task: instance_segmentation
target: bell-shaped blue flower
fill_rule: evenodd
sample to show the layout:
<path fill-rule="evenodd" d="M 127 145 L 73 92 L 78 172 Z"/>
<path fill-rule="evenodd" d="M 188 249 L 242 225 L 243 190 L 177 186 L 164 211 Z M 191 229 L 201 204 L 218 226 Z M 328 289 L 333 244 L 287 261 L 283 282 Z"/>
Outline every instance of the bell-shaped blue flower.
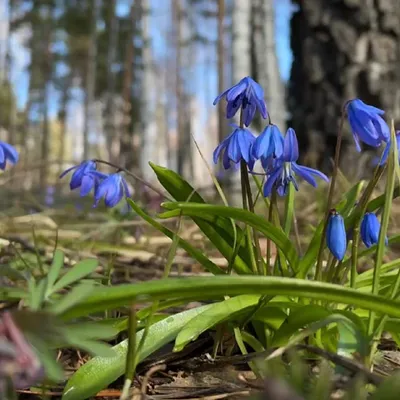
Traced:
<path fill-rule="evenodd" d="M 384 165 L 387 161 L 389 154 L 389 153 L 391 146 L 391 141 L 389 141 L 386 146 L 382 155 L 382 156 L 381 160 L 378 159 L 375 165 L 380 161 L 379 165 Z M 396 141 L 398 152 L 398 160 L 400 163 L 400 131 L 396 131 Z"/>
<path fill-rule="evenodd" d="M 381 116 L 385 112 L 378 108 L 366 104 L 358 98 L 350 101 L 346 104 L 346 108 L 348 119 L 356 146 L 357 150 L 361 152 L 360 142 L 362 142 L 373 147 L 379 147 L 382 142 L 390 142 L 390 131 L 388 126 Z"/>
<path fill-rule="evenodd" d="M 374 213 L 367 212 L 364 216 L 361 224 L 360 231 L 362 240 L 366 247 L 368 248 L 377 243 L 379 238 L 380 228 L 380 223 L 377 217 Z M 386 236 L 385 241 L 386 245 L 388 244 L 388 240 Z"/>
<path fill-rule="evenodd" d="M 252 157 L 256 160 L 260 159 L 264 167 L 268 164 L 270 157 L 279 158 L 283 155 L 284 143 L 284 139 L 279 129 L 276 125 L 270 124 L 263 131 L 256 139 L 253 144 L 251 153 Z"/>
<path fill-rule="evenodd" d="M 328 223 L 326 235 L 326 242 L 328 248 L 335 258 L 341 261 L 344 257 L 346 252 L 347 244 L 346 232 L 343 217 L 335 210 L 331 210 Z"/>
<path fill-rule="evenodd" d="M 231 163 L 238 164 L 242 160 L 244 160 L 251 170 L 254 165 L 254 161 L 252 158 L 250 153 L 252 144 L 253 144 L 256 138 L 248 129 L 236 127 L 233 132 L 224 139 L 215 149 L 213 155 L 213 160 L 216 165 L 223 151 L 223 165 L 225 169 L 230 169 Z"/>
<path fill-rule="evenodd" d="M 84 161 L 80 164 L 72 167 L 66 170 L 61 174 L 59 178 L 61 178 L 73 170 L 75 171 L 72 175 L 70 183 L 70 189 L 73 190 L 80 187 L 81 188 L 80 193 L 81 196 L 86 196 L 95 187 L 98 177 L 90 174 L 97 169 L 96 163 L 92 160 Z"/>
<path fill-rule="evenodd" d="M 114 173 L 107 176 L 107 177 L 100 181 L 95 190 L 94 197 L 94 203 L 93 207 L 96 207 L 101 199 L 104 198 L 104 202 L 107 207 L 113 207 L 119 203 L 123 197 L 130 197 L 130 192 L 127 183 L 123 176 L 119 173 Z M 91 173 L 91 175 L 98 176 L 101 180 L 104 174 L 102 174 L 96 171 Z"/>
<path fill-rule="evenodd" d="M 242 112 L 243 122 L 245 126 L 249 126 L 255 115 L 257 108 L 263 118 L 267 119 L 267 110 L 264 98 L 264 92 L 261 86 L 250 77 L 245 77 L 237 84 L 223 92 L 214 100 L 213 104 L 215 105 L 224 97 L 226 97 L 227 103 L 226 115 L 228 119 L 232 118 L 241 107 Z"/>
<path fill-rule="evenodd" d="M 314 175 L 328 182 L 329 180 L 327 176 L 320 171 L 307 167 L 299 165 L 295 162 L 298 160 L 299 155 L 297 138 L 295 132 L 292 128 L 289 128 L 284 139 L 284 143 L 282 156 L 271 161 L 266 171 L 268 176 L 263 191 L 265 197 L 270 195 L 274 187 L 276 188 L 277 192 L 280 196 L 286 195 L 289 184 L 292 182 L 296 190 L 298 190 L 298 186 L 295 175 L 299 176 L 316 188 L 317 184 Z"/>
<path fill-rule="evenodd" d="M 15 164 L 18 162 L 19 156 L 19 155 L 16 149 L 11 145 L 5 142 L 0 142 L 0 168 L 1 170 L 5 170 L 7 161 L 12 162 L 10 163 Z"/>

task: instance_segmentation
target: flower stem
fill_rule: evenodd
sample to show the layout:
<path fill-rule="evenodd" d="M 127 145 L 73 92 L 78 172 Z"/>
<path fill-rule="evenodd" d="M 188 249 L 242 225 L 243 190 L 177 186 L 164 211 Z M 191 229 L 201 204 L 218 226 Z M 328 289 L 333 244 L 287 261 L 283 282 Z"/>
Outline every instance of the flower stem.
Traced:
<path fill-rule="evenodd" d="M 384 167 L 378 166 L 374 173 L 374 175 L 363 194 L 358 205 L 360 211 L 359 212 L 354 223 L 353 233 L 352 254 L 351 272 L 350 279 L 351 288 L 355 288 L 356 280 L 357 276 L 358 252 L 360 233 L 360 227 L 362 218 L 366 211 L 368 204 L 370 198 L 375 187 L 383 173 Z"/>
<path fill-rule="evenodd" d="M 249 210 L 248 203 L 246 184 L 246 177 L 248 181 L 247 165 L 246 165 L 245 161 L 241 160 L 240 164 L 241 174 L 241 187 L 242 195 L 243 209 Z M 246 232 L 246 241 L 251 263 L 252 270 L 254 274 L 258 273 L 256 257 L 254 251 L 252 240 L 251 230 L 250 226 L 246 224 L 245 228 Z"/>
<path fill-rule="evenodd" d="M 258 269 L 260 275 L 266 275 L 266 268 L 264 268 L 264 264 L 261 255 L 261 250 L 260 246 L 258 233 L 256 229 L 253 228 L 253 236 L 255 244 L 255 255 L 257 263 Z M 247 169 L 247 165 L 245 165 L 246 169 L 246 174 L 242 177 L 244 177 L 247 196 L 247 198 L 249 209 L 250 212 L 255 213 L 254 203 L 253 200 L 251 188 L 249 177 Z"/>
<path fill-rule="evenodd" d="M 382 215 L 381 224 L 377 246 L 377 249 L 373 274 L 372 289 L 372 294 L 378 295 L 380 287 L 380 272 L 384 254 L 386 247 L 385 243 L 387 231 L 389 223 L 396 177 L 395 169 L 395 165 L 398 161 L 398 151 L 397 147 L 393 120 L 392 119 L 391 134 L 391 140 L 393 144 L 388 159 L 388 169 L 385 194 L 385 201 Z M 378 340 L 380 339 L 381 332 L 378 331 L 374 336 L 375 321 L 376 313 L 371 311 L 369 314 L 368 329 L 368 334 L 372 340 L 372 344 L 370 352 L 369 362 L 372 363 L 372 359 L 376 349 Z"/>
<path fill-rule="evenodd" d="M 322 274 L 322 263 L 323 253 L 325 246 L 325 240 L 328 222 L 330 210 L 332 207 L 334 193 L 339 167 L 340 156 L 342 139 L 343 135 L 343 130 L 345 115 L 345 110 L 343 109 L 340 121 L 335 151 L 334 164 L 327 202 L 323 230 L 321 236 L 321 240 L 319 249 L 318 254 L 315 277 L 315 280 L 321 280 Z"/>
<path fill-rule="evenodd" d="M 274 188 L 271 193 L 271 198 L 269 207 L 268 218 L 268 222 L 273 223 L 273 216 L 274 208 L 276 204 L 277 200 L 276 190 Z M 266 248 L 266 257 L 268 273 L 271 272 L 271 241 L 268 237 L 267 239 Z"/>

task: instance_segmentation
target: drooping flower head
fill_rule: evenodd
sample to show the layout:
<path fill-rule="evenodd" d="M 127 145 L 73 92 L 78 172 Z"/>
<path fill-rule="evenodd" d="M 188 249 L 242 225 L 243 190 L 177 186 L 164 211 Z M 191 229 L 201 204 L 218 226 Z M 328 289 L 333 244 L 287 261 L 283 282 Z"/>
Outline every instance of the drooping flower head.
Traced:
<path fill-rule="evenodd" d="M 374 213 L 367 212 L 364 216 L 361 224 L 360 231 L 362 240 L 366 247 L 368 248 L 377 243 L 379 238 L 380 229 L 380 225 L 379 221 L 377 217 Z M 386 245 L 388 244 L 387 236 L 385 239 Z"/>
<path fill-rule="evenodd" d="M 16 149 L 11 145 L 5 142 L 0 142 L 0 168 L 1 170 L 5 170 L 7 161 L 12 162 L 10 163 L 15 164 L 18 162 L 19 156 L 19 155 Z"/>
<path fill-rule="evenodd" d="M 345 107 L 355 143 L 358 151 L 361 151 L 360 142 L 362 142 L 373 147 L 379 147 L 384 142 L 390 142 L 390 131 L 388 126 L 381 116 L 385 112 L 378 108 L 366 104 L 359 99 L 353 99 L 347 103 Z"/>
<path fill-rule="evenodd" d="M 244 160 L 251 170 L 254 164 L 254 162 L 250 153 L 252 144 L 253 144 L 256 138 L 248 129 L 242 128 L 236 126 L 233 132 L 224 139 L 215 149 L 213 155 L 213 160 L 216 165 L 223 151 L 223 165 L 225 169 L 229 169 L 232 163 L 235 165 Z"/>
<path fill-rule="evenodd" d="M 268 165 L 271 158 L 278 158 L 282 157 L 283 153 L 284 143 L 284 139 L 279 129 L 276 125 L 269 124 L 263 131 L 256 139 L 252 147 L 251 156 L 256 160 L 260 159 L 265 169 Z"/>
<path fill-rule="evenodd" d="M 94 198 L 94 203 L 93 207 L 96 207 L 101 199 L 104 198 L 104 202 L 107 207 L 113 207 L 119 203 L 123 197 L 130 197 L 130 192 L 128 186 L 124 177 L 119 173 L 115 173 L 108 175 L 108 176 L 97 171 L 95 171 L 90 173 L 96 178 L 96 176 L 101 180 L 95 189 Z"/>
<path fill-rule="evenodd" d="M 237 84 L 223 92 L 214 100 L 213 104 L 215 105 L 224 97 L 226 97 L 227 103 L 226 115 L 228 119 L 232 118 L 240 108 L 242 109 L 243 122 L 245 126 L 249 126 L 255 115 L 257 108 L 263 118 L 267 119 L 267 110 L 264 98 L 264 92 L 261 86 L 250 77 L 245 77 Z"/>
<path fill-rule="evenodd" d="M 335 209 L 331 209 L 327 227 L 326 238 L 326 242 L 328 248 L 335 258 L 341 261 L 343 259 L 346 252 L 347 244 L 346 232 L 343 218 Z"/>
<path fill-rule="evenodd" d="M 389 141 L 386 146 L 382 155 L 382 156 L 381 160 L 377 159 L 376 162 L 377 160 L 376 164 L 380 161 L 379 165 L 383 165 L 387 162 L 389 154 L 389 153 L 391 146 L 391 141 Z M 400 163 L 400 131 L 396 131 L 396 141 L 398 152 L 398 160 Z"/>
<path fill-rule="evenodd" d="M 64 171 L 60 176 L 60 179 L 73 170 L 75 170 L 71 178 L 70 185 L 70 189 L 73 190 L 80 187 L 81 188 L 80 193 L 81 196 L 86 196 L 95 187 L 96 181 L 96 176 L 92 175 L 91 172 L 96 171 L 96 163 L 92 160 L 87 160 L 89 161 L 84 161 L 80 164 L 72 167 Z"/>
<path fill-rule="evenodd" d="M 264 196 L 266 197 L 270 195 L 274 187 L 280 196 L 286 195 L 289 184 L 292 182 L 296 190 L 298 190 L 298 186 L 295 175 L 299 176 L 316 188 L 317 184 L 314 175 L 328 182 L 329 180 L 327 176 L 318 170 L 296 164 L 299 156 L 297 136 L 292 128 L 289 128 L 284 139 L 284 143 L 282 156 L 271 161 L 270 165 L 266 170 L 268 177 L 264 186 Z"/>

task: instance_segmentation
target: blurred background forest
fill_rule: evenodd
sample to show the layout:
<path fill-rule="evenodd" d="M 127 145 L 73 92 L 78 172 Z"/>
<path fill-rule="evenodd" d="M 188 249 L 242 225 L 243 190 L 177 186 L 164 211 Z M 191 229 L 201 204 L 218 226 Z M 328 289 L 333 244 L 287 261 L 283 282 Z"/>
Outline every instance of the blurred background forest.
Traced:
<path fill-rule="evenodd" d="M 84 159 L 102 157 L 153 180 L 148 160 L 177 170 L 198 187 L 210 185 L 210 178 L 192 139 L 193 135 L 210 164 L 213 148 L 231 129 L 224 119 L 223 108 L 212 107 L 212 102 L 217 94 L 249 74 L 264 87 L 267 105 L 273 121 L 284 131 L 289 123 L 297 131 L 306 164 L 328 170 L 334 147 L 338 122 L 344 101 L 354 97 L 383 108 L 396 120 L 400 120 L 400 5 L 398 0 L 0 0 L 0 139 L 15 145 L 20 152 L 20 163 L 0 178 L 8 193 L 1 202 L 12 200 L 14 193 L 35 193 L 43 202 L 47 194 L 67 190 L 67 182 L 57 179 L 60 172 Z M 351 160 L 354 147 L 348 135 L 347 159 Z"/>

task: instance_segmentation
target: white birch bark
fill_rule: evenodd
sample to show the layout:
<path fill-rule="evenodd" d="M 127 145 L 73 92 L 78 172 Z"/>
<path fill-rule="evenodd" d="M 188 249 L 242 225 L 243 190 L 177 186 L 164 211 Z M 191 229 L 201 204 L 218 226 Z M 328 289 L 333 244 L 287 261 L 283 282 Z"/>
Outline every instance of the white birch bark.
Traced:
<path fill-rule="evenodd" d="M 260 53 L 264 58 L 263 63 L 259 71 L 264 73 L 265 76 L 260 83 L 263 85 L 266 99 L 267 107 L 274 125 L 275 123 L 283 132 L 286 128 L 285 88 L 280 75 L 278 61 L 275 38 L 275 20 L 273 0 L 261 0 L 262 12 L 264 19 L 262 26 L 262 33 L 264 41 L 264 49 Z"/>

